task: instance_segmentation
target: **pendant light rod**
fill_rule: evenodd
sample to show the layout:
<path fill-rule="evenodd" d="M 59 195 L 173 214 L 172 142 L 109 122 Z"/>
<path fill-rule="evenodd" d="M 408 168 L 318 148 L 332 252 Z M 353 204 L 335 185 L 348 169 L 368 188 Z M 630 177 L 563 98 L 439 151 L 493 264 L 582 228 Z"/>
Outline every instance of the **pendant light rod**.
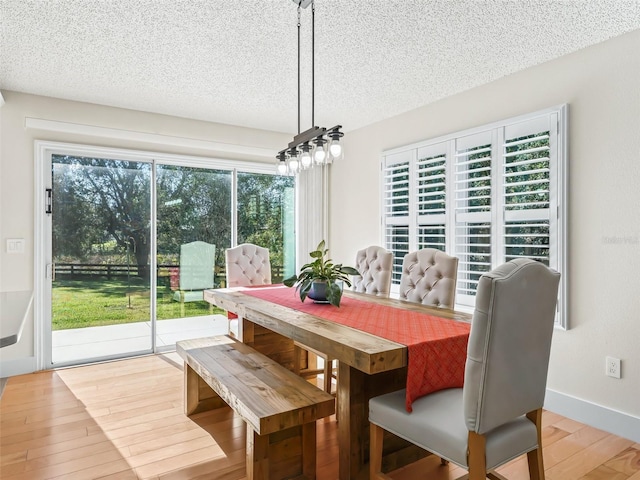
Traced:
<path fill-rule="evenodd" d="M 301 56 L 300 52 L 301 48 L 301 8 L 299 4 L 297 11 L 298 15 L 297 31 L 298 33 L 298 97 L 298 127 L 297 131 L 299 135 L 301 132 L 301 72 Z"/>
<path fill-rule="evenodd" d="M 311 38 L 312 42 L 312 49 L 311 53 L 312 65 L 312 79 L 311 86 L 312 90 L 311 95 L 312 100 L 311 111 L 311 125 L 314 126 L 315 124 L 314 116 L 315 112 L 315 4 L 312 0 L 312 34 Z"/>

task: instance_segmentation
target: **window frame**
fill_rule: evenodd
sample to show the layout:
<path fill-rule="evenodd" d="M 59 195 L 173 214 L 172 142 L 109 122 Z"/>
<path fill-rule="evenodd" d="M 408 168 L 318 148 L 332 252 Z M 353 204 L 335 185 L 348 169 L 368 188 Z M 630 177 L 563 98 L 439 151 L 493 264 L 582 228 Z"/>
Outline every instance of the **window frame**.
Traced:
<path fill-rule="evenodd" d="M 455 185 L 457 164 L 455 159 L 460 156 L 458 145 L 468 143 L 471 138 L 490 138 L 491 152 L 490 188 L 491 203 L 490 210 L 482 215 L 474 213 L 464 213 L 469 218 L 490 218 L 491 238 L 490 270 L 505 262 L 507 251 L 506 237 L 510 219 L 521 219 L 538 218 L 544 211 L 545 207 L 519 210 L 507 210 L 505 200 L 506 196 L 505 169 L 509 155 L 504 149 L 509 145 L 505 138 L 505 132 L 518 130 L 520 124 L 548 122 L 549 128 L 548 234 L 549 266 L 562 274 L 560 282 L 555 324 L 557 328 L 569 329 L 567 305 L 568 270 L 567 266 L 568 172 L 568 104 L 563 104 L 526 114 L 497 121 L 484 125 L 452 133 L 384 151 L 381 157 L 380 184 L 381 192 L 381 241 L 385 248 L 393 250 L 388 232 L 390 228 L 406 227 L 409 235 L 408 251 L 414 251 L 425 246 L 419 243 L 420 228 L 424 226 L 425 215 L 419 215 L 418 206 L 420 193 L 419 189 L 418 169 L 422 158 L 419 152 L 446 151 L 445 205 L 444 222 L 446 253 L 456 256 L 456 194 Z M 390 201 L 387 173 L 394 165 L 407 164 L 409 197 L 406 211 L 401 215 L 389 215 Z M 457 292 L 455 309 L 472 311 L 475 303 L 475 295 L 461 295 Z M 399 271 L 393 276 L 392 295 L 398 295 Z M 401 268 L 402 258 L 394 258 L 394 269 Z"/>

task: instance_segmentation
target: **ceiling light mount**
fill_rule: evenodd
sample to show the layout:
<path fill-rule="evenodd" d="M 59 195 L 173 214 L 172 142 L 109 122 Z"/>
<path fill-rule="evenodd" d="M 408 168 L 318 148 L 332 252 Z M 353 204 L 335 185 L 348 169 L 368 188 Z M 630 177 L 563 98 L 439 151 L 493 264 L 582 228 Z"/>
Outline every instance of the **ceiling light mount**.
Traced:
<path fill-rule="evenodd" d="M 311 95 L 311 124 L 314 125 L 315 103 L 315 8 L 314 0 L 292 0 L 298 7 L 297 27 L 298 31 L 298 133 L 288 145 L 276 155 L 278 173 L 282 175 L 294 175 L 305 169 L 315 166 L 323 166 L 343 158 L 343 150 L 339 140 L 344 134 L 339 130 L 343 127 L 339 125 L 329 128 L 314 126 L 303 132 L 300 131 L 300 80 L 301 74 L 300 55 L 301 9 L 305 9 L 311 4 L 312 8 L 312 36 L 311 49 L 312 72 Z"/>
<path fill-rule="evenodd" d="M 313 0 L 293 0 L 294 3 L 303 9 L 306 9 L 309 5 L 313 3 Z"/>

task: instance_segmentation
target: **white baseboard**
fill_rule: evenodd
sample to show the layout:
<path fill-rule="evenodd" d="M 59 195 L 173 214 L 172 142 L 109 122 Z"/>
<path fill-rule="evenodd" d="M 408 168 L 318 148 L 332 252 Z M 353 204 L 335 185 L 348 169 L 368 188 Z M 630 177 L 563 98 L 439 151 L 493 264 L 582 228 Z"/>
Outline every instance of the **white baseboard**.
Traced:
<path fill-rule="evenodd" d="M 640 418 L 596 404 L 565 394 L 547 389 L 544 408 L 548 410 L 574 420 L 636 442 L 640 442 Z"/>
<path fill-rule="evenodd" d="M 24 357 L 26 358 L 21 358 L 9 360 L 0 360 L 0 378 L 5 378 L 18 375 L 36 372 L 36 361 L 35 357 Z"/>

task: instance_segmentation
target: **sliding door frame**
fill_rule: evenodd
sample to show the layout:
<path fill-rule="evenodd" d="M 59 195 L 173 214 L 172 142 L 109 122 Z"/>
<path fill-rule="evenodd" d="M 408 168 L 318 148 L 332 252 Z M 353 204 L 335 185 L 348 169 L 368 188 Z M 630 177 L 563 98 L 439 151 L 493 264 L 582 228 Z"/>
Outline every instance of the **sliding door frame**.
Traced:
<path fill-rule="evenodd" d="M 236 210 L 237 194 L 234 189 L 237 184 L 237 172 L 268 174 L 274 175 L 274 163 L 267 163 L 162 153 L 109 147 L 101 147 L 83 144 L 36 140 L 34 147 L 34 178 L 35 184 L 34 209 L 34 353 L 36 360 L 36 371 L 62 366 L 52 364 L 51 283 L 53 274 L 52 230 L 51 214 L 47 212 L 47 201 L 46 188 L 52 188 L 52 156 L 56 154 L 86 157 L 110 158 L 151 164 L 151 243 L 150 268 L 152 273 L 157 270 L 157 240 L 156 236 L 157 224 L 157 165 L 169 165 L 230 171 L 232 176 L 231 221 L 232 228 L 231 247 L 235 246 L 237 239 L 237 214 Z M 156 300 L 150 304 L 151 340 L 151 351 L 142 353 L 156 353 L 167 348 L 158 349 L 156 342 Z M 151 274 L 150 294 L 152 300 L 157 298 L 157 277 Z M 90 361 L 103 361 L 121 358 L 122 354 L 94 359 Z M 296 205 L 296 217 L 299 210 Z"/>

